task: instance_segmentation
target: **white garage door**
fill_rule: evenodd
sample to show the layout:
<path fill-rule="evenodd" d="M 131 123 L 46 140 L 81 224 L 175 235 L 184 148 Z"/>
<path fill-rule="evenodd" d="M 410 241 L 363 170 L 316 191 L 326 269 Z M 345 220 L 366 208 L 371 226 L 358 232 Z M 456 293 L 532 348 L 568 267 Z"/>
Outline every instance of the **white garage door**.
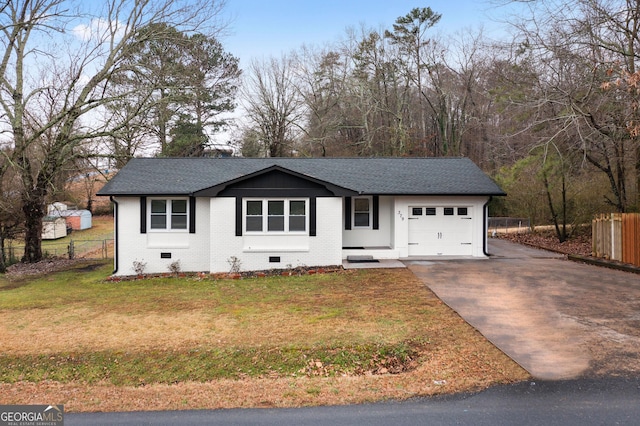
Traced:
<path fill-rule="evenodd" d="M 452 207 L 430 206 L 409 206 L 409 243 L 408 252 L 409 256 L 468 255 L 472 255 L 472 225 L 471 208 L 467 206 Z"/>

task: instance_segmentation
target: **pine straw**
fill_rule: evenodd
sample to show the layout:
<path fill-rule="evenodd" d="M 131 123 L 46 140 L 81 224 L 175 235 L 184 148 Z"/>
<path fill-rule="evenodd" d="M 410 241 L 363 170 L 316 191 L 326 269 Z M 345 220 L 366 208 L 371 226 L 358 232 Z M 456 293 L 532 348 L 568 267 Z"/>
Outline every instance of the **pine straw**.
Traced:
<path fill-rule="evenodd" d="M 0 383 L 0 400 L 5 404 L 64 404 L 67 412 L 199 409 L 242 407 L 292 407 L 309 405 L 346 404 L 481 390 L 492 385 L 529 379 L 526 372 L 490 343 L 445 305 L 407 270 L 380 271 L 356 276 L 363 281 L 348 289 L 329 280 L 316 292 L 296 296 L 295 305 L 301 312 L 288 312 L 288 304 L 256 306 L 245 312 L 246 306 L 237 305 L 238 311 L 214 316 L 215 300 L 172 300 L 171 310 L 161 300 L 159 306 L 148 306 L 136 299 L 126 306 L 114 306 L 107 304 L 100 308 L 77 304 L 62 309 L 58 307 L 0 311 L 0 340 L 5 354 L 37 354 L 75 351 L 124 350 L 128 351 L 165 350 L 241 345 L 246 346 L 303 344 L 301 342 L 324 342 L 401 341 L 412 337 L 423 337 L 428 343 L 422 346 L 417 365 L 400 374 L 365 374 L 327 377 L 301 374 L 211 380 L 206 382 L 152 383 L 136 386 L 119 386 L 105 381 L 92 384 L 71 381 L 63 383 L 53 381 Z M 324 309 L 324 305 L 345 308 L 340 312 Z M 354 282 L 356 274 L 340 277 Z M 303 322 L 300 315 L 310 321 Z M 231 286 L 240 284 L 229 281 Z"/>

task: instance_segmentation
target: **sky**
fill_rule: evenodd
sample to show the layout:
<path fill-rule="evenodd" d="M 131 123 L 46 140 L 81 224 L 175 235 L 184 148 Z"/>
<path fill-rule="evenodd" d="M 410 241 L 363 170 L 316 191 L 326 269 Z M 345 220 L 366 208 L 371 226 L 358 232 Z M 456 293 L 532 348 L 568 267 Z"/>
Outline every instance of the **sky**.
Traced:
<path fill-rule="evenodd" d="M 225 13 L 230 21 L 229 30 L 230 34 L 222 39 L 225 50 L 240 58 L 242 65 L 246 66 L 252 58 L 261 59 L 288 53 L 304 44 L 315 46 L 334 43 L 344 37 L 348 27 L 358 29 L 361 24 L 377 29 L 381 27 L 391 29 L 397 17 L 406 15 L 415 7 L 430 7 L 433 11 L 442 15 L 441 21 L 433 28 L 449 35 L 460 29 L 484 27 L 489 36 L 499 26 L 494 19 L 502 12 L 488 1 L 476 0 L 433 0 L 426 2 L 411 0 L 227 0 Z"/>

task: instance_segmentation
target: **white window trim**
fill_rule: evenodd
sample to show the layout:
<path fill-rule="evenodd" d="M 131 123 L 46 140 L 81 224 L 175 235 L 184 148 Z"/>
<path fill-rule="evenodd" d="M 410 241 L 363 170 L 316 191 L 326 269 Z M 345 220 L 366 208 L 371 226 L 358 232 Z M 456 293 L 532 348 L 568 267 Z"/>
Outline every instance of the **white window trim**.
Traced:
<path fill-rule="evenodd" d="M 243 210 L 242 215 L 243 225 L 243 234 L 250 235 L 309 235 L 309 198 L 291 197 L 293 198 L 278 197 L 273 198 L 243 198 Z M 284 231 L 268 231 L 268 201 L 284 201 Z M 305 201 L 305 231 L 289 231 L 290 203 L 292 201 Z M 252 201 L 262 201 L 262 231 L 248 231 L 246 226 L 247 212 L 247 202 Z"/>
<path fill-rule="evenodd" d="M 177 233 L 188 233 L 190 226 L 190 205 L 188 197 L 152 197 L 147 199 L 147 232 L 160 232 L 164 233 L 168 232 Z M 182 200 L 186 201 L 186 228 L 172 229 L 171 226 L 171 217 L 172 213 L 171 211 L 172 205 L 171 201 Z M 152 210 L 151 206 L 153 201 L 157 201 L 160 200 L 166 202 L 167 209 L 166 213 L 167 219 L 165 228 L 152 228 L 151 224 Z"/>
<path fill-rule="evenodd" d="M 358 196 L 356 197 L 352 197 L 351 208 L 351 217 L 352 229 L 373 229 L 373 196 Z M 368 214 L 369 214 L 368 226 L 360 226 L 356 225 L 355 217 L 356 211 L 355 212 L 356 204 L 357 199 L 368 199 L 369 210 Z"/>

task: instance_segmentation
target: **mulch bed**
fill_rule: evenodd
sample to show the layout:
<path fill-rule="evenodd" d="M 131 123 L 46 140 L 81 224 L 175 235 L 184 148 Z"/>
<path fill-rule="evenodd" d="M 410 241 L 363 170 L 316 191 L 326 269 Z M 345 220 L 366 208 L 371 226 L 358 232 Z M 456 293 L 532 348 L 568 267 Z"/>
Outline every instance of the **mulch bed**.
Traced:
<path fill-rule="evenodd" d="M 122 276 L 110 276 L 106 280 L 114 282 L 156 278 L 167 278 L 171 277 L 190 278 L 194 278 L 199 280 L 210 279 L 233 279 L 260 278 L 274 276 L 297 276 L 318 274 L 346 272 L 342 266 L 334 265 L 329 266 L 311 267 L 300 267 L 284 269 L 273 269 L 258 271 L 249 271 L 216 273 L 200 272 L 191 272 L 187 273 L 183 272 L 175 273 L 146 274 Z"/>

